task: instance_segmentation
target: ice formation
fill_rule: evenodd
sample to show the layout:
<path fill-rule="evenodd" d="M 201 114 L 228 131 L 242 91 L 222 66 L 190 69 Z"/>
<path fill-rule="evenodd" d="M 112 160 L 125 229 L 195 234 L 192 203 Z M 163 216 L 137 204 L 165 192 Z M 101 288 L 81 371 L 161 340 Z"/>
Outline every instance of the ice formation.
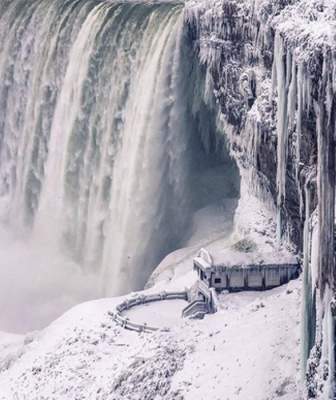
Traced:
<path fill-rule="evenodd" d="M 211 76 L 217 102 L 220 106 L 219 117 L 230 140 L 231 148 L 240 165 L 243 187 L 276 208 L 278 245 L 294 245 L 302 255 L 304 268 L 303 355 L 303 374 L 306 368 L 307 357 L 311 351 L 312 358 L 308 363 L 308 397 L 330 398 L 334 390 L 334 323 L 330 315 L 330 302 L 334 288 L 335 252 L 334 238 L 335 232 L 335 120 L 336 102 L 335 98 L 336 80 L 336 1 L 330 1 L 224 1 L 218 0 L 211 8 L 207 7 L 207 2 L 190 2 L 186 13 L 201 62 Z M 249 76 L 250 88 L 249 92 L 240 90 L 242 77 L 245 81 Z M 316 368 L 309 368 L 312 363 Z"/>

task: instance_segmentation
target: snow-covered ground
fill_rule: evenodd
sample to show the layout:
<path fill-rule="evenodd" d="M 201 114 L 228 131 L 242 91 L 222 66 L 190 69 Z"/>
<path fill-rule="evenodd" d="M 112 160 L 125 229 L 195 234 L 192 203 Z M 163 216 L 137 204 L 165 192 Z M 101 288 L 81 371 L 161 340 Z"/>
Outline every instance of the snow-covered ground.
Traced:
<path fill-rule="evenodd" d="M 92 400 L 210 400 L 271 400 L 279 398 L 286 400 L 301 400 L 300 383 L 300 328 L 301 279 L 279 288 L 265 292 L 248 292 L 220 295 L 221 309 L 216 314 L 207 316 L 202 320 L 182 320 L 181 312 L 186 303 L 182 301 L 170 300 L 140 306 L 128 311 L 127 316 L 134 322 L 147 322 L 150 326 L 170 327 L 170 332 L 140 333 L 125 330 L 114 323 L 108 313 L 126 297 L 95 300 L 76 306 L 43 330 L 21 335 L 0 334 L 0 400 L 71 400 L 75 399 Z M 245 213 L 246 202 L 240 202 L 236 215 L 236 221 L 240 221 L 240 230 L 229 237 L 218 230 L 204 240 L 199 240 L 197 220 L 195 227 L 196 236 L 184 248 L 167 256 L 153 274 L 145 292 L 155 293 L 161 291 L 183 290 L 194 283 L 196 276 L 192 269 L 192 259 L 201 245 L 214 252 L 228 248 L 242 235 L 251 239 L 260 251 L 268 250 L 273 247 L 274 229 L 271 212 L 254 204 L 255 213 Z M 209 214 L 205 209 L 203 216 Z"/>
<path fill-rule="evenodd" d="M 223 295 L 221 299 L 222 309 L 216 314 L 207 317 L 201 321 L 184 320 L 180 318 L 180 307 L 184 304 L 163 302 L 161 310 L 158 303 L 137 308 L 128 316 L 141 322 L 149 318 L 158 326 L 170 324 L 170 333 L 139 334 L 124 330 L 114 324 L 108 314 L 121 299 L 104 299 L 85 303 L 74 308 L 42 331 L 27 335 L 25 339 L 15 336 L 2 338 L 6 346 L 0 347 L 0 400 L 75 399 L 112 399 L 116 400 L 185 399 L 269 400 L 279 398 L 286 400 L 300 400 L 299 380 L 300 292 L 301 281 L 297 280 L 269 292 L 249 292 Z"/>
<path fill-rule="evenodd" d="M 140 307 L 136 307 L 132 308 L 127 312 L 125 316 L 129 318 L 133 322 L 141 324 L 145 323 L 149 325 L 154 327 L 158 326 L 171 327 L 180 322 L 182 311 L 188 304 L 183 300 L 167 300 L 158 302 L 148 303 Z"/>

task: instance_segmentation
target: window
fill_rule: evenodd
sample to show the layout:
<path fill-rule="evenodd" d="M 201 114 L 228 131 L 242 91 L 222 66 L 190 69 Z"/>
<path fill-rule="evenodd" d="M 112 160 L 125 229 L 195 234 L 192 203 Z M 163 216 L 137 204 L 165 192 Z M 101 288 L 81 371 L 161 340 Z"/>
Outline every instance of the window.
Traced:
<path fill-rule="evenodd" d="M 217 284 L 221 284 L 221 278 L 215 278 L 214 283 Z"/>

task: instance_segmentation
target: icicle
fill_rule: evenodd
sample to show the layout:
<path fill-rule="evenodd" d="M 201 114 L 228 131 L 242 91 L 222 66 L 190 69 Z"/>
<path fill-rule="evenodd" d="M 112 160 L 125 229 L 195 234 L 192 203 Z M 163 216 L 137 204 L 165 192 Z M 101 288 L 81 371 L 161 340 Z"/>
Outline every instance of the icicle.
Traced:
<path fill-rule="evenodd" d="M 312 249 L 313 238 L 316 233 L 316 228 L 317 226 L 312 215 L 312 197 L 316 178 L 314 172 L 315 171 L 307 171 L 306 176 L 306 181 L 304 187 L 305 211 L 303 241 L 303 282 L 302 317 L 303 321 L 302 328 L 302 347 L 301 368 L 303 379 L 306 371 L 306 364 L 311 350 L 315 341 L 316 317 L 315 306 L 316 288 L 316 277 L 313 273 L 314 267 L 312 264 L 316 251 Z"/>
<path fill-rule="evenodd" d="M 296 144 L 295 142 L 296 148 L 296 183 L 298 187 L 299 198 L 300 204 L 300 217 L 302 220 L 303 214 L 304 203 L 303 200 L 303 192 L 300 186 L 300 179 L 299 175 L 301 166 L 301 150 L 302 132 L 303 110 L 303 92 L 304 70 L 304 64 L 300 63 L 298 67 L 297 80 L 297 105 L 296 128 Z"/>
<path fill-rule="evenodd" d="M 293 129 L 295 122 L 296 113 L 297 99 L 297 73 L 296 60 L 294 56 L 292 57 L 287 56 L 291 61 L 291 65 L 287 67 L 290 68 L 291 72 L 290 77 L 290 81 L 288 93 L 288 127 L 292 129 Z M 287 85 L 288 87 L 288 83 L 287 81 Z"/>
<path fill-rule="evenodd" d="M 275 39 L 275 47 L 274 51 L 275 57 L 274 62 L 276 71 L 276 75 L 278 100 L 277 125 L 277 135 L 278 139 L 277 150 L 277 206 L 278 210 L 277 221 L 277 236 L 279 241 L 281 240 L 283 227 L 283 216 L 285 197 L 286 170 L 287 164 L 288 125 L 288 115 L 287 111 L 288 97 L 288 86 L 290 82 L 290 71 L 286 70 L 286 66 L 285 61 L 289 65 L 288 56 L 286 61 L 285 59 L 286 54 L 283 41 L 279 33 L 277 33 Z"/>
<path fill-rule="evenodd" d="M 328 93 L 330 90 L 330 68 L 329 59 L 325 53 L 323 65 L 322 78 L 320 83 L 319 94 L 319 101 L 316 106 L 317 118 L 318 152 L 318 202 L 320 233 L 319 236 L 319 277 L 321 288 L 321 295 L 323 295 L 325 285 L 333 285 L 334 269 L 334 255 L 335 193 L 335 127 L 336 102 L 334 96 L 332 102 L 328 103 Z"/>

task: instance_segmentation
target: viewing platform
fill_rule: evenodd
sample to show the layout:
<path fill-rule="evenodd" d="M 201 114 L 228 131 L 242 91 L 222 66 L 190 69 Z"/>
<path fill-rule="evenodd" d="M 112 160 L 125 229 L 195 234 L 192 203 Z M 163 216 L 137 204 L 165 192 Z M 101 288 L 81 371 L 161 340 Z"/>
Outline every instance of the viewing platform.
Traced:
<path fill-rule="evenodd" d="M 273 257 L 262 257 L 251 256 L 244 253 L 243 255 L 229 251 L 224 256 L 215 260 L 206 250 L 201 249 L 197 257 L 194 258 L 194 269 L 197 273 L 200 281 L 204 282 L 207 287 L 214 288 L 218 291 L 228 290 L 229 291 L 256 290 L 265 290 L 274 288 L 289 282 L 290 280 L 298 278 L 301 269 L 298 260 L 294 257 L 289 258 L 283 257 L 276 261 Z"/>
<path fill-rule="evenodd" d="M 276 252 L 261 255 L 253 252 L 241 252 L 229 249 L 213 256 L 206 249 L 201 249 L 195 258 L 193 267 L 198 276 L 198 280 L 194 286 L 190 291 L 190 303 L 183 311 L 183 316 L 191 318 L 201 318 L 208 313 L 213 313 L 217 311 L 218 305 L 217 294 L 222 292 L 257 291 L 269 290 L 287 283 L 291 280 L 299 277 L 301 270 L 299 262 L 297 258 L 286 253 Z"/>
<path fill-rule="evenodd" d="M 167 300 L 183 300 L 189 303 L 182 311 L 182 317 L 201 319 L 207 314 L 215 313 L 219 308 L 218 294 L 225 292 L 254 291 L 262 291 L 272 289 L 287 283 L 291 280 L 299 277 L 301 268 L 298 258 L 287 253 L 274 251 L 268 254 L 262 254 L 255 251 L 240 251 L 230 248 L 213 255 L 205 249 L 201 249 L 193 261 L 193 268 L 197 273 L 198 278 L 196 282 L 190 289 L 180 292 L 165 292 L 150 294 L 137 295 L 120 303 L 113 312 L 109 313 L 115 323 L 123 328 L 139 332 L 154 332 L 158 330 L 169 331 L 167 327 L 151 326 L 146 323 L 139 323 L 131 321 L 126 314 L 129 309 L 151 303 Z"/>

